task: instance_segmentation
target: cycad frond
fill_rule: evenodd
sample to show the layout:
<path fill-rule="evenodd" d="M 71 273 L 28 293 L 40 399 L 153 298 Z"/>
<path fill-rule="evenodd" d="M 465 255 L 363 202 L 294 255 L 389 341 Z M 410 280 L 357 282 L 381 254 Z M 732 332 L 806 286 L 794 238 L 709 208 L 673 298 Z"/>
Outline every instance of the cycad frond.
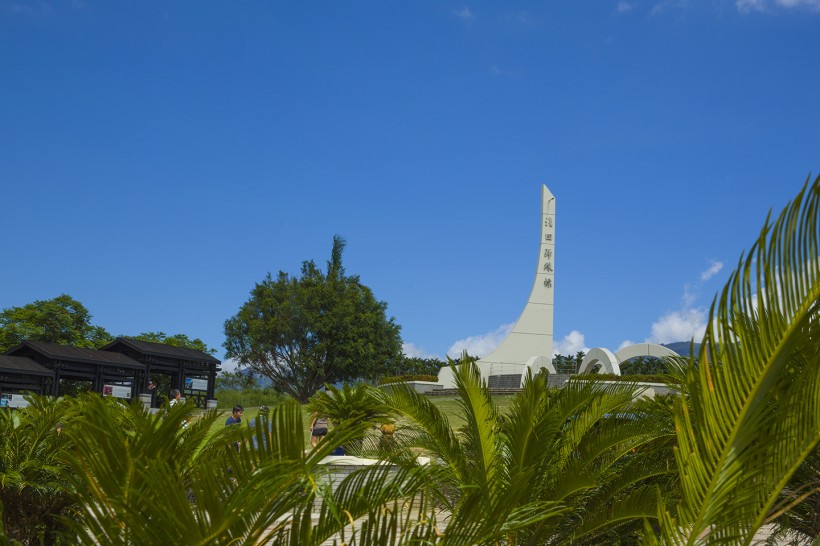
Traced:
<path fill-rule="evenodd" d="M 635 386 L 588 381 L 570 383 L 564 390 L 548 390 L 545 376 L 525 377 L 524 388 L 514 398 L 508 411 L 500 417 L 475 363 L 463 361 L 453 370 L 465 423 L 458 436 L 451 433 L 446 420 L 427 398 L 397 385 L 385 395 L 403 416 L 403 431 L 395 440 L 399 446 L 427 449 L 441 472 L 430 476 L 430 487 L 449 491 L 449 516 L 441 544 L 490 544 L 501 543 L 534 544 L 569 543 L 576 534 L 589 543 L 600 543 L 602 534 L 628 524 L 637 528 L 644 517 L 655 517 L 655 489 L 646 490 L 647 482 L 671 472 L 670 464 L 647 465 L 662 451 L 668 461 L 671 455 L 668 437 L 669 412 L 659 413 L 664 419 L 651 415 L 633 421 L 624 417 L 633 401 Z M 608 524 L 583 515 L 594 512 L 595 516 L 608 513 L 614 520 Z"/>
<path fill-rule="evenodd" d="M 699 358 L 691 358 L 675 413 L 679 444 L 677 456 L 683 496 L 676 522 L 669 515 L 663 516 L 664 541 L 671 543 L 720 543 L 749 544 L 776 504 L 776 499 L 797 467 L 816 446 L 820 436 L 820 345 L 814 334 L 820 308 L 820 254 L 817 247 L 820 234 L 820 176 L 805 187 L 772 224 L 768 218 L 759 237 L 713 303 Z"/>
<path fill-rule="evenodd" d="M 484 488 L 491 487 L 497 483 L 494 479 L 500 465 L 497 440 L 497 432 L 498 411 L 476 365 L 467 361 L 466 353 L 461 361 L 461 365 L 455 366 L 455 361 L 449 361 L 454 368 L 454 379 L 459 396 L 458 402 L 467 424 L 461 429 L 462 437 L 462 445 L 466 456 L 471 462 L 473 485 Z"/>
<path fill-rule="evenodd" d="M 50 542 L 59 527 L 58 517 L 72 503 L 65 489 L 67 484 L 62 475 L 64 468 L 61 457 L 72 445 L 62 430 L 71 426 L 76 414 L 74 401 L 67 399 L 55 399 L 33 395 L 27 397 L 28 407 L 15 410 L 0 411 L 0 500 L 5 506 L 5 531 L 11 539 L 25 543 Z"/>

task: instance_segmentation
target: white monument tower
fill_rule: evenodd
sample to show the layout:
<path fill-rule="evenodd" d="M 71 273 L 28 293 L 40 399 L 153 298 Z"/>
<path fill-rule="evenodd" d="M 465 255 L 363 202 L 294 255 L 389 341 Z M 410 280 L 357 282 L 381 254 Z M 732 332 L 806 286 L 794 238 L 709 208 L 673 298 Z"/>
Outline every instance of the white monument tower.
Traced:
<path fill-rule="evenodd" d="M 517 388 L 521 385 L 527 367 L 532 369 L 534 375 L 543 367 L 554 374 L 555 370 L 552 364 L 553 349 L 554 283 L 555 259 L 555 198 L 544 184 L 542 190 L 542 208 L 540 220 L 540 239 L 538 259 L 533 286 L 527 303 L 511 331 L 491 353 L 479 360 L 478 364 L 482 377 L 486 378 L 490 387 L 508 387 Z M 443 367 L 439 373 L 439 383 L 445 388 L 452 388 L 455 384 L 450 367 Z"/>

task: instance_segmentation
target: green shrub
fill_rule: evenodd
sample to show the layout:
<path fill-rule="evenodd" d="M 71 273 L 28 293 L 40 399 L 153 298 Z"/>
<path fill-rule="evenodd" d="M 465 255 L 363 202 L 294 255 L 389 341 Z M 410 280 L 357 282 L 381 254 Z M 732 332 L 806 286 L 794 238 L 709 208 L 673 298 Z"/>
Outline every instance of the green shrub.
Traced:
<path fill-rule="evenodd" d="M 378 384 L 383 385 L 393 383 L 411 381 L 421 381 L 436 382 L 438 381 L 438 377 L 434 375 L 429 375 L 420 374 L 416 375 L 409 375 L 381 377 Z"/>
<path fill-rule="evenodd" d="M 572 379 L 579 380 L 601 380 L 612 381 L 635 382 L 664 383 L 668 382 L 668 376 L 655 374 L 636 374 L 626 375 L 604 374 L 579 374 L 572 376 Z"/>
<path fill-rule="evenodd" d="M 216 389 L 215 396 L 218 401 L 218 407 L 222 409 L 227 409 L 239 404 L 246 407 L 272 406 L 284 399 L 286 396 L 270 387 L 267 388 L 252 387 L 241 389 Z"/>

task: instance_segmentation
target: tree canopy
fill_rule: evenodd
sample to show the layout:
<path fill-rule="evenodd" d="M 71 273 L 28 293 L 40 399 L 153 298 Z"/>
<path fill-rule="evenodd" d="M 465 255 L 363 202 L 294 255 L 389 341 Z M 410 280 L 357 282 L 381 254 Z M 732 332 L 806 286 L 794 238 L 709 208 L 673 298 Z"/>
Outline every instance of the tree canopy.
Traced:
<path fill-rule="evenodd" d="M 206 343 L 199 338 L 190 339 L 186 334 L 177 334 L 169 336 L 161 332 L 143 332 L 136 336 L 123 336 L 128 338 L 143 341 L 167 344 L 173 346 L 199 350 L 210 354 L 214 354 L 218 351 L 214 348 L 209 348 Z"/>
<path fill-rule="evenodd" d="M 395 361 L 395 366 L 386 372 L 393 376 L 412 375 L 437 375 L 442 367 L 446 366 L 446 363 L 438 358 L 432 357 L 427 358 L 417 357 L 411 357 L 403 354 L 401 358 Z"/>
<path fill-rule="evenodd" d="M 113 337 L 102 327 L 91 324 L 92 315 L 83 304 L 66 294 L 48 300 L 38 300 L 20 307 L 11 307 L 0 312 L 0 353 L 5 352 L 27 340 L 41 341 L 86 348 L 98 348 L 113 340 Z"/>
<path fill-rule="evenodd" d="M 324 384 L 358 378 L 375 378 L 393 367 L 401 355 L 400 327 L 386 315 L 387 304 L 376 299 L 370 289 L 362 284 L 359 277 L 346 275 L 341 261 L 345 240 L 335 235 L 327 272 L 321 271 L 312 260 L 303 262 L 300 276 L 295 277 L 281 271 L 274 279 L 270 274 L 253 288 L 250 299 L 225 324 L 225 347 L 227 356 L 271 379 L 274 387 L 304 403 Z"/>
<path fill-rule="evenodd" d="M 97 349 L 113 341 L 114 337 L 105 328 L 91 324 L 92 315 L 82 303 L 68 295 L 64 294 L 49 300 L 38 300 L 20 307 L 11 307 L 0 312 L 0 353 L 4 353 L 25 341 L 40 341 L 85 348 Z M 122 336 L 137 340 L 153 342 L 199 350 L 212 354 L 216 353 L 216 349 L 208 347 L 204 341 L 181 333 L 172 335 L 160 332 L 144 332 L 134 336 Z"/>

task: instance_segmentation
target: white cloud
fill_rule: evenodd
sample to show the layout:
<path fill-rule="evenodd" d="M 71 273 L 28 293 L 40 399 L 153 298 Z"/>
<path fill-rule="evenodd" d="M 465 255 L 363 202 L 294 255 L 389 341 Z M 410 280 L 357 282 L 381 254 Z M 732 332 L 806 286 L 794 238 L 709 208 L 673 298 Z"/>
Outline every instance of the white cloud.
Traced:
<path fill-rule="evenodd" d="M 474 17 L 469 7 L 465 6 L 462 9 L 454 11 L 455 15 L 463 20 L 467 21 L 471 21 Z"/>
<path fill-rule="evenodd" d="M 635 344 L 633 341 L 629 340 L 624 340 L 624 341 L 620 343 L 620 344 L 616 350 L 616 352 L 624 348 Z"/>
<path fill-rule="evenodd" d="M 813 9 L 820 9 L 820 0 L 776 0 L 776 3 L 784 7 L 789 8 L 801 7 L 804 6 Z"/>
<path fill-rule="evenodd" d="M 765 11 L 765 5 L 764 0 L 737 0 L 735 4 L 737 9 L 741 13 L 749 13 L 753 11 L 761 12 Z"/>
<path fill-rule="evenodd" d="M 621 13 L 625 13 L 630 11 L 634 9 L 635 5 L 628 2 L 622 1 L 618 3 L 616 8 L 616 12 Z"/>
<path fill-rule="evenodd" d="M 707 324 L 707 309 L 696 305 L 699 295 L 700 284 L 711 279 L 723 269 L 723 263 L 713 259 L 706 270 L 699 274 L 699 283 L 684 283 L 684 292 L 681 299 L 681 309 L 669 311 L 654 322 L 651 327 L 651 336 L 644 342 L 657 343 L 667 343 L 691 340 L 693 337 L 697 343 L 702 340 Z"/>
<path fill-rule="evenodd" d="M 589 352 L 590 349 L 585 345 L 585 336 L 577 330 L 573 330 L 561 340 L 555 343 L 553 347 L 553 354 L 572 356 L 580 351 Z"/>
<path fill-rule="evenodd" d="M 704 282 L 709 280 L 722 270 L 723 266 L 722 262 L 716 260 L 712 260 L 712 262 L 707 270 L 700 274 L 700 280 Z"/>
<path fill-rule="evenodd" d="M 650 12 L 649 16 L 654 16 L 659 15 L 666 12 L 671 9 L 686 9 L 689 5 L 689 0 L 664 0 L 655 4 Z"/>
<path fill-rule="evenodd" d="M 482 335 L 472 336 L 457 341 L 448 349 L 447 354 L 452 358 L 456 358 L 461 356 L 462 352 L 466 350 L 471 356 L 476 356 L 481 357 L 485 356 L 494 350 L 509 333 L 515 323 L 501 325 L 491 332 Z"/>
<path fill-rule="evenodd" d="M 668 0 L 655 4 L 650 12 L 650 16 L 654 16 L 659 15 L 665 11 L 669 7 L 670 3 Z"/>
<path fill-rule="evenodd" d="M 426 359 L 431 358 L 440 358 L 438 355 L 430 353 L 418 346 L 413 343 L 408 342 L 404 342 L 402 346 L 402 353 L 408 357 L 415 358 L 422 358 Z"/>
<path fill-rule="evenodd" d="M 36 1 L 3 3 L 0 8 L 10 11 L 14 14 L 17 15 L 33 17 L 46 17 L 54 15 L 54 9 L 46 2 L 42 0 Z"/>
<path fill-rule="evenodd" d="M 820 0 L 736 0 L 735 4 L 738 11 L 742 13 L 759 12 L 764 12 L 769 11 L 770 4 L 788 9 L 796 9 L 803 8 L 811 10 L 820 10 Z"/>
<path fill-rule="evenodd" d="M 222 361 L 220 365 L 222 372 L 235 372 L 239 366 L 239 362 L 233 359 L 228 358 Z"/>
<path fill-rule="evenodd" d="M 507 19 L 514 23 L 528 25 L 532 25 L 538 22 L 533 18 L 529 12 L 525 11 L 519 11 L 517 12 L 509 13 L 506 15 Z"/>
<path fill-rule="evenodd" d="M 687 341 L 694 338 L 697 343 L 702 339 L 706 328 L 707 315 L 705 309 L 695 308 L 684 309 L 670 312 L 663 316 L 653 323 L 651 328 L 652 334 L 648 341 L 654 343 L 668 343 L 680 341 Z"/>
<path fill-rule="evenodd" d="M 694 290 L 694 288 L 691 284 L 687 283 L 684 286 L 684 293 L 682 297 L 682 300 L 684 308 L 691 308 L 697 298 L 697 294 Z"/>

